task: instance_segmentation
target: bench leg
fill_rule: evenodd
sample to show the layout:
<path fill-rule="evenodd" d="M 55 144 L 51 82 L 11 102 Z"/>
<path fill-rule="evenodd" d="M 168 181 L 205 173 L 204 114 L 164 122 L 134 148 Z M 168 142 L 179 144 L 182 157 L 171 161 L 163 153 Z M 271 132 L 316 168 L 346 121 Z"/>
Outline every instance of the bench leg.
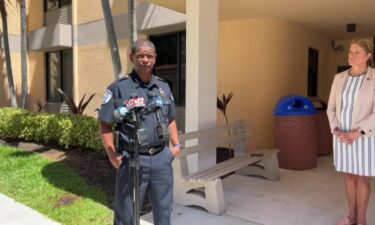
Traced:
<path fill-rule="evenodd" d="M 237 174 L 248 176 L 260 176 L 270 180 L 276 181 L 280 179 L 280 173 L 279 166 L 276 154 L 271 154 L 271 155 L 259 162 L 259 163 L 247 166 L 236 171 Z"/>
<path fill-rule="evenodd" d="M 199 206 L 205 209 L 209 212 L 217 215 L 221 215 L 224 213 L 226 208 L 224 195 L 221 178 L 216 178 L 218 179 L 213 180 L 198 182 L 187 182 L 182 181 L 178 182 L 175 182 L 174 193 L 174 202 L 179 204 L 186 205 L 192 205 Z"/>
<path fill-rule="evenodd" d="M 210 212 L 217 215 L 220 215 L 224 213 L 226 208 L 224 194 L 222 183 L 222 179 L 218 178 L 217 179 L 210 181 L 207 182 L 205 186 L 206 202 L 207 202 L 206 209 Z"/>

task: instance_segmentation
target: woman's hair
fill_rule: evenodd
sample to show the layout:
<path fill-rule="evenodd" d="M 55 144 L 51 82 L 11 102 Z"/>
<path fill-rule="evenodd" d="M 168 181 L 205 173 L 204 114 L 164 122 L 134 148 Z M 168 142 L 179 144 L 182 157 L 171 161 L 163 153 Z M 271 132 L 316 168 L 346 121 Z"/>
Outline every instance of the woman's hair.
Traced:
<path fill-rule="evenodd" d="M 374 52 L 374 46 L 372 42 L 368 39 L 364 39 L 358 38 L 357 39 L 353 39 L 351 42 L 351 45 L 356 44 L 363 48 L 366 53 L 367 54 L 371 53 L 371 57 L 367 60 L 367 66 L 375 67 L 374 66 L 373 58 Z"/>

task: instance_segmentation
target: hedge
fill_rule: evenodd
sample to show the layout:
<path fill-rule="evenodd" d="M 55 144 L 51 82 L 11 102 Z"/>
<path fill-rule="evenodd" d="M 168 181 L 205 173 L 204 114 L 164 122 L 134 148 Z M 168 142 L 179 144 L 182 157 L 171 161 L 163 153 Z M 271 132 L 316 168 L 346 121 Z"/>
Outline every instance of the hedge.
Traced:
<path fill-rule="evenodd" d="M 20 139 L 28 141 L 46 144 L 56 144 L 63 147 L 68 148 L 72 147 L 76 148 L 93 150 L 104 154 L 104 151 L 100 139 L 98 122 L 95 118 L 86 116 L 78 115 L 43 112 L 43 113 L 30 112 L 23 109 L 17 108 L 4 107 L 0 109 L 0 138 L 11 139 Z"/>

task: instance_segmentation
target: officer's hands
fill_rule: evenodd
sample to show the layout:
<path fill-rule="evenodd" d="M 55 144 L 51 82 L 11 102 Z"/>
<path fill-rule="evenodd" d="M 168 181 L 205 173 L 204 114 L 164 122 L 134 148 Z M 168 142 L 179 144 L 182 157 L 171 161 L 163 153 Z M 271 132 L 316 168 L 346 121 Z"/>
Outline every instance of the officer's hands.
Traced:
<path fill-rule="evenodd" d="M 100 134 L 103 145 L 110 161 L 113 166 L 117 169 L 118 169 L 121 163 L 121 157 L 116 154 L 116 152 L 113 141 L 114 139 L 113 137 L 112 126 L 111 124 L 103 121 L 101 121 L 100 128 Z"/>
<path fill-rule="evenodd" d="M 119 169 L 120 166 L 122 161 L 122 157 L 117 155 L 113 155 L 115 156 L 109 156 L 109 159 L 112 165 L 117 169 Z"/>
<path fill-rule="evenodd" d="M 108 159 L 111 161 L 113 167 L 117 168 L 116 169 L 120 168 L 121 163 L 122 159 L 122 157 L 120 156 L 116 156 L 116 157 L 112 159 Z"/>
<path fill-rule="evenodd" d="M 176 146 L 174 147 L 173 147 L 170 149 L 174 157 L 180 152 L 180 147 Z"/>

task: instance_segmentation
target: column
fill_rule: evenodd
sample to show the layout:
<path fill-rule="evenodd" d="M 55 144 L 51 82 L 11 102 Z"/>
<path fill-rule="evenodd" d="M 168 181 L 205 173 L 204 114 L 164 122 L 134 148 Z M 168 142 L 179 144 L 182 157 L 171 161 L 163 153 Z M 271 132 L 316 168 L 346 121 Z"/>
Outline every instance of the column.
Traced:
<path fill-rule="evenodd" d="M 219 0 L 186 0 L 186 39 L 187 43 L 186 52 L 186 117 L 185 124 L 186 132 L 193 131 L 200 129 L 216 126 L 216 119 L 217 111 L 216 107 L 217 95 L 218 39 L 218 24 Z M 205 169 L 216 163 L 216 148 L 212 150 L 197 154 L 189 158 L 189 162 L 190 172 L 194 172 L 201 169 Z"/>

